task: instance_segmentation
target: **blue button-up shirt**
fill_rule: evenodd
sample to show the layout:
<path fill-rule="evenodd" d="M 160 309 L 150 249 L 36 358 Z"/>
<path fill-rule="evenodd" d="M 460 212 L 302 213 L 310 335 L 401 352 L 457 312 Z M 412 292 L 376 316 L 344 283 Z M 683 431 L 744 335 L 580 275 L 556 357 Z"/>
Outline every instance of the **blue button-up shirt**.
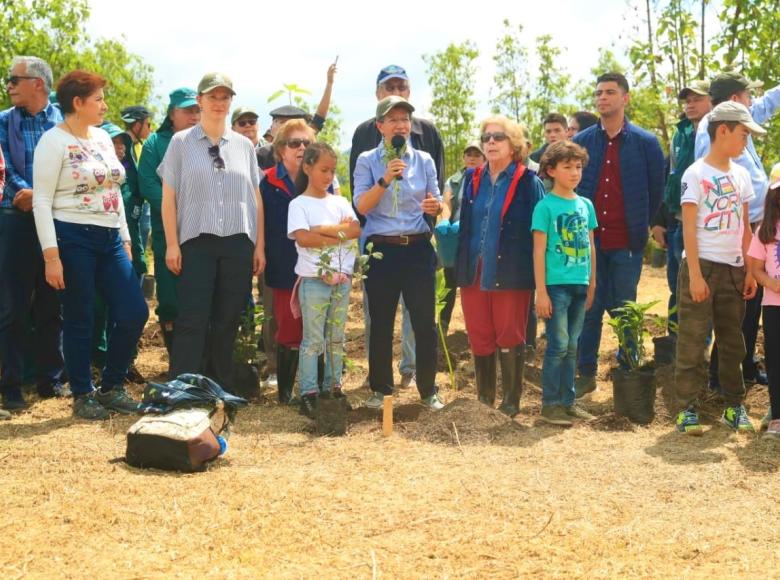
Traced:
<path fill-rule="evenodd" d="M 487 164 L 480 180 L 479 189 L 473 204 L 472 215 L 472 227 L 469 241 L 470 247 L 469 255 L 471 260 L 469 267 L 470 271 L 476 267 L 476 262 L 484 256 L 494 256 L 498 254 L 498 246 L 501 227 L 501 215 L 505 199 L 517 165 L 513 162 L 498 175 L 495 183 L 491 182 L 489 170 Z M 485 281 L 495 279 L 496 260 L 483 260 L 480 284 L 481 289 L 492 289 L 487 287 Z"/>
<path fill-rule="evenodd" d="M 755 148 L 752 136 L 748 136 L 748 144 L 742 154 L 733 160 L 738 164 L 747 169 L 750 175 L 755 196 L 749 203 L 749 218 L 751 223 L 755 223 L 763 219 L 764 203 L 768 187 L 768 179 L 761 160 Z M 780 85 L 767 91 L 762 97 L 754 99 L 750 109 L 751 115 L 756 122 L 760 124 L 769 120 L 780 105 Z M 709 117 L 705 116 L 698 125 L 695 142 L 695 158 L 699 159 L 707 155 L 711 145 L 709 135 L 707 131 Z"/>
<path fill-rule="evenodd" d="M 378 204 L 366 214 L 366 223 L 362 233 L 363 240 L 373 235 L 395 236 L 417 234 L 430 232 L 430 228 L 425 220 L 421 205 L 428 192 L 441 202 L 441 198 L 434 161 L 428 153 L 413 149 L 410 141 L 407 141 L 407 150 L 403 158 L 406 164 L 402 180 L 395 182 L 399 184 L 397 212 L 394 212 L 393 190 L 394 184 L 390 184 Z M 383 141 L 378 147 L 361 154 L 358 158 L 354 174 L 354 184 L 353 201 L 356 206 L 360 198 L 377 183 L 386 172 L 386 164 L 383 159 L 385 148 Z"/>
<path fill-rule="evenodd" d="M 13 107 L 4 111 L 0 112 L 0 145 L 6 165 L 6 181 L 0 202 L 0 207 L 13 207 L 13 200 L 16 193 L 22 189 L 31 189 L 33 181 L 32 172 L 34 152 L 40 138 L 44 132 L 62 121 L 62 116 L 58 107 L 48 104 L 44 109 L 32 116 L 25 110 L 20 108 L 21 116 L 21 130 L 25 151 L 25 170 L 23 175 L 16 170 L 11 156 L 9 142 L 11 129 L 10 124 Z"/>

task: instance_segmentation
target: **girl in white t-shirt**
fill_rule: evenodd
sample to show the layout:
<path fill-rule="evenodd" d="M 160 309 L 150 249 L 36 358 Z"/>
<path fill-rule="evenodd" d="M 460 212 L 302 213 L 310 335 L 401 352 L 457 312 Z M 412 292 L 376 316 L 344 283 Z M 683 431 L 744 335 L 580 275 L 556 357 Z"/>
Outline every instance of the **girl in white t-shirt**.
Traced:
<path fill-rule="evenodd" d="M 770 409 L 762 421 L 762 426 L 767 428 L 766 437 L 780 438 L 780 364 L 773 359 L 780 350 L 780 166 L 780 162 L 773 167 L 770 178 L 769 190 L 766 197 L 763 222 L 753 236 L 748 252 L 748 265 L 757 282 L 764 288 L 762 304 L 763 323 L 765 340 L 765 361 L 769 385 Z"/>
<path fill-rule="evenodd" d="M 287 229 L 289 238 L 295 240 L 298 256 L 295 271 L 298 276 L 298 296 L 303 322 L 303 336 L 299 353 L 299 378 L 302 414 L 313 417 L 319 395 L 317 361 L 319 355 L 325 354 L 325 369 L 322 387 L 323 393 L 341 397 L 340 382 L 342 371 L 344 334 L 356 248 L 354 240 L 360 236 L 360 225 L 350 203 L 341 196 L 329 194 L 328 189 L 334 179 L 337 160 L 335 151 L 325 143 L 314 143 L 304 151 L 302 171 L 306 178 L 305 191 L 289 204 Z"/>

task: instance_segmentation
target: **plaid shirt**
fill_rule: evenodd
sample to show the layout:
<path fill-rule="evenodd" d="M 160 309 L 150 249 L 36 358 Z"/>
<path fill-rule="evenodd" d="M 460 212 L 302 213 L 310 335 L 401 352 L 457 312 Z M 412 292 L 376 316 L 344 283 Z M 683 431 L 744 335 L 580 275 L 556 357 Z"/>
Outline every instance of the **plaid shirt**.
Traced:
<path fill-rule="evenodd" d="M 10 156 L 9 140 L 11 112 L 13 108 L 0 112 L 0 145 L 2 154 L 6 161 L 5 176 L 5 184 L 2 190 L 2 198 L 0 202 L 0 207 L 13 207 L 13 198 L 20 189 L 32 189 L 32 179 L 34 151 L 40 138 L 47 129 L 62 121 L 62 116 L 59 109 L 49 103 L 46 108 L 34 115 L 29 114 L 23 109 L 21 126 L 25 149 L 25 171 L 23 176 L 16 171 Z"/>

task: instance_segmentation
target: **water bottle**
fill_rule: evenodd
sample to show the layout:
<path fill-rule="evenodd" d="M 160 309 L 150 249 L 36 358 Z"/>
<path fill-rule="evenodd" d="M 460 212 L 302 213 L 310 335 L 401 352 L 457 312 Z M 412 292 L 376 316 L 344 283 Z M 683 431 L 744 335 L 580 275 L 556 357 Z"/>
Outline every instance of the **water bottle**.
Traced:
<path fill-rule="evenodd" d="M 218 442 L 220 448 L 219 455 L 220 456 L 225 454 L 228 448 L 227 440 L 223 437 L 220 435 L 216 435 L 216 438 Z"/>

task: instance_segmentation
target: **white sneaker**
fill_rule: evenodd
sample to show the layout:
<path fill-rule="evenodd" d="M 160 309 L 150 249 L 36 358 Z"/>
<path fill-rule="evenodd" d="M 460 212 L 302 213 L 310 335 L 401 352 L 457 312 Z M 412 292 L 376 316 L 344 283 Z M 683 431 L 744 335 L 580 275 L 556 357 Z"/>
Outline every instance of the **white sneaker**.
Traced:
<path fill-rule="evenodd" d="M 765 438 L 780 439 L 780 419 L 774 419 L 768 423 L 767 429 L 764 435 Z"/>
<path fill-rule="evenodd" d="M 273 373 L 271 373 L 265 381 L 263 381 L 264 386 L 270 388 L 277 388 L 278 384 L 277 375 Z"/>
<path fill-rule="evenodd" d="M 372 392 L 369 398 L 364 401 L 364 406 L 371 409 L 380 409 L 383 407 L 385 394 L 384 396 L 382 393 L 376 392 Z"/>
<path fill-rule="evenodd" d="M 438 411 L 444 408 L 444 404 L 438 394 L 437 392 L 429 397 L 421 400 L 421 404 L 429 409 L 433 411 Z"/>

